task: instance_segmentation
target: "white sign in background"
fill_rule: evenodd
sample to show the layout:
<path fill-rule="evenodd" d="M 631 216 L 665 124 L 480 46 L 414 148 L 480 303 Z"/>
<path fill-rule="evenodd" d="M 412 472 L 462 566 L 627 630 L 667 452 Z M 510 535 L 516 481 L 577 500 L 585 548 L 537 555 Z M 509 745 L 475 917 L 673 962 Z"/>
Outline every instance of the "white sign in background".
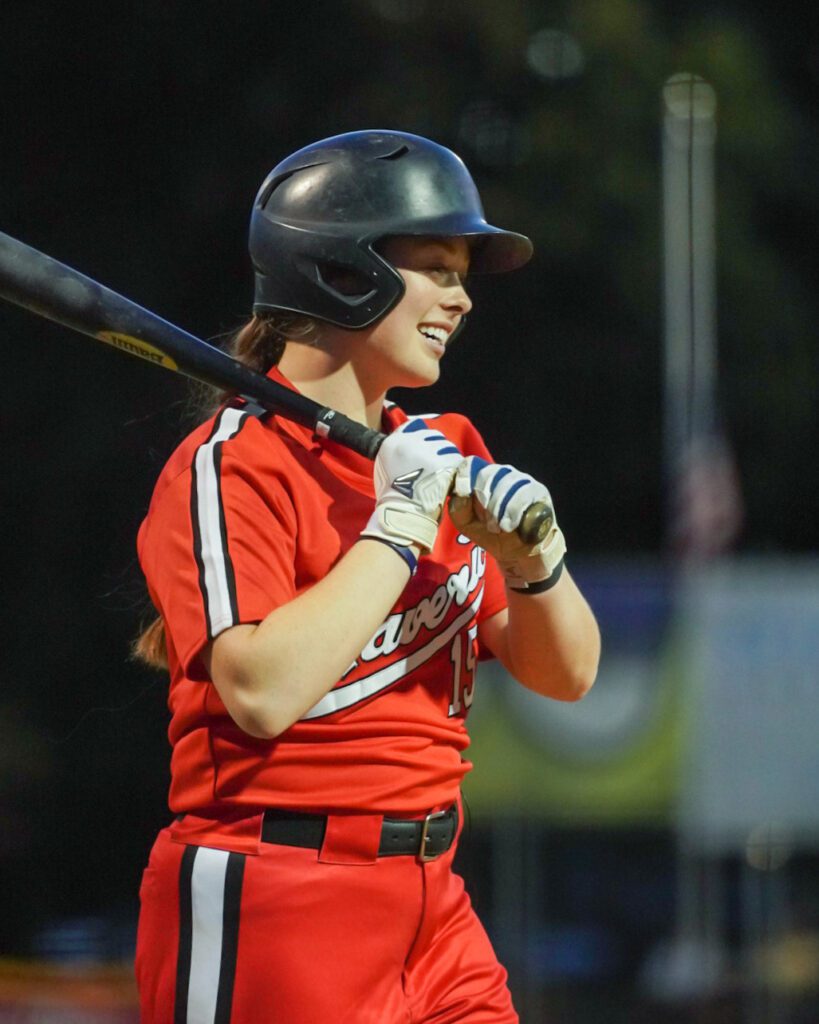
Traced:
<path fill-rule="evenodd" d="M 703 569 L 688 577 L 680 594 L 691 651 L 686 735 L 680 782 L 679 823 L 684 841 L 692 849 L 716 853 L 742 850 L 759 835 L 781 836 L 797 847 L 819 848 L 819 561 L 734 562 Z"/>

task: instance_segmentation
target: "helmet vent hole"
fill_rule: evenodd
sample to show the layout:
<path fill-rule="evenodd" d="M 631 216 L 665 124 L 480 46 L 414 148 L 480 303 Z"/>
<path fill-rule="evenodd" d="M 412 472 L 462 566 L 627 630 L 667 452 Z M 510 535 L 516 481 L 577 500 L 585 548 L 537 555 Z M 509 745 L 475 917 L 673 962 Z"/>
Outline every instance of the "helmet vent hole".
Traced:
<path fill-rule="evenodd" d="M 315 266 L 318 278 L 324 286 L 339 295 L 349 299 L 363 299 L 368 297 L 374 292 L 371 283 L 363 274 L 350 268 L 324 261 L 316 261 Z"/>
<path fill-rule="evenodd" d="M 403 143 L 395 150 L 387 154 L 378 157 L 379 160 L 396 160 L 403 156 L 409 152 L 409 147 Z"/>

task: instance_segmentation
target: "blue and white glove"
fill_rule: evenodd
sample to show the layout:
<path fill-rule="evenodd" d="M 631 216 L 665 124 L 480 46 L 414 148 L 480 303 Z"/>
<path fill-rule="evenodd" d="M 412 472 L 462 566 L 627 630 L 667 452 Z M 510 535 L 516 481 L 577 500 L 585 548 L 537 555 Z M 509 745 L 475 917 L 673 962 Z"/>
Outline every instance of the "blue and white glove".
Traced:
<path fill-rule="evenodd" d="M 535 502 L 544 502 L 554 509 L 551 497 L 546 487 L 510 466 L 493 464 L 477 456 L 471 456 L 463 460 L 455 475 L 454 494 L 449 506 L 450 517 L 458 529 L 495 558 L 509 587 L 515 590 L 528 593 L 539 593 L 554 585 L 561 575 L 566 548 L 565 539 L 554 517 L 550 531 L 542 541 L 534 545 L 522 541 L 516 532 L 527 509 Z"/>
<path fill-rule="evenodd" d="M 393 546 L 414 570 L 415 557 L 410 547 L 415 546 L 421 553 L 429 552 L 434 545 L 442 513 L 457 467 L 463 462 L 463 455 L 453 443 L 437 430 L 430 429 L 423 420 L 411 420 L 386 437 L 374 463 L 375 509 L 361 536 L 378 540 Z"/>

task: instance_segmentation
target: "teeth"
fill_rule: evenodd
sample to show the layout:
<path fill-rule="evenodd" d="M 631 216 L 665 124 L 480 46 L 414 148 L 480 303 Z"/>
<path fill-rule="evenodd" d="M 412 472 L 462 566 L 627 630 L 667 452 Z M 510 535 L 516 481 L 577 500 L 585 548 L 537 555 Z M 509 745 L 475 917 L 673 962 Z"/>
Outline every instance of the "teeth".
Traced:
<path fill-rule="evenodd" d="M 445 344 L 449 333 L 443 328 L 427 326 L 423 326 L 419 328 L 420 332 L 426 336 Z"/>

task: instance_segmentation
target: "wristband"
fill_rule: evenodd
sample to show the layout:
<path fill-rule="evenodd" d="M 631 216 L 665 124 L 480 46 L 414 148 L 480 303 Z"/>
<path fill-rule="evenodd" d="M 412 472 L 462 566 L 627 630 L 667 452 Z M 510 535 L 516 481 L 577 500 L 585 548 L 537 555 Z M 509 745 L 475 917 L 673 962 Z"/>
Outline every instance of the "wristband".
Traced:
<path fill-rule="evenodd" d="M 561 576 L 565 565 L 565 557 L 563 557 L 554 569 L 549 577 L 543 580 L 531 583 L 522 588 L 514 587 L 510 586 L 511 589 L 520 594 L 535 595 L 548 591 L 557 583 Z"/>
<path fill-rule="evenodd" d="M 410 547 L 402 546 L 382 538 L 368 534 L 361 537 L 364 540 L 372 540 L 381 543 L 395 551 L 406 563 L 410 570 L 410 575 L 413 576 L 417 570 L 418 560 Z"/>

